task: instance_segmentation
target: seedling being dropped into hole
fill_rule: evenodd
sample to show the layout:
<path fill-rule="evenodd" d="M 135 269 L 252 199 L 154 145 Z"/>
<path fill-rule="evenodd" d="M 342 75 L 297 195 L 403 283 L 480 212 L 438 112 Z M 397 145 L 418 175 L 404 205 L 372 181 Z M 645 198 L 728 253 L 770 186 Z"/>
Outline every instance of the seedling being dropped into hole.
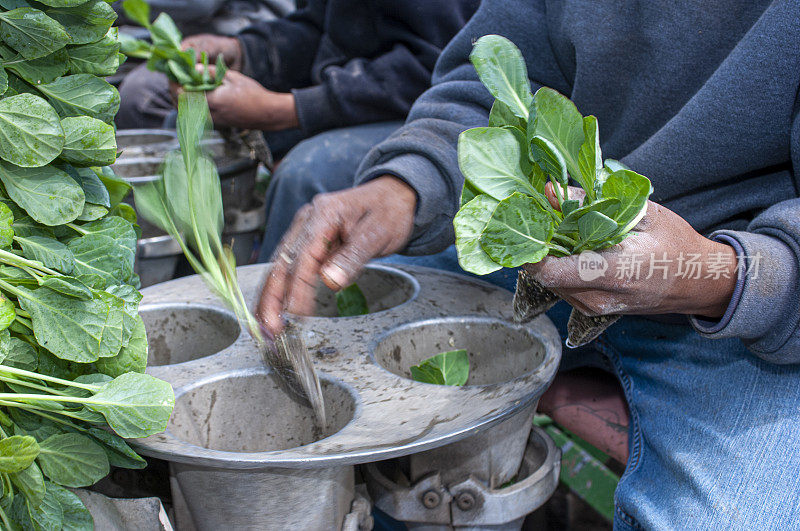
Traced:
<path fill-rule="evenodd" d="M 652 186 L 647 178 L 610 159 L 604 163 L 600 147 L 597 119 L 593 116 L 582 116 L 570 100 L 553 89 L 544 87 L 532 94 L 522 54 L 510 40 L 497 35 L 486 35 L 476 42 L 471 57 L 480 79 L 495 98 L 489 117 L 489 126 L 466 130 L 459 138 L 458 151 L 459 165 L 465 179 L 460 208 L 454 220 L 460 267 L 475 274 L 484 275 L 505 267 L 512 268 L 540 261 L 548 255 L 559 257 L 608 248 L 623 241 L 645 214 Z M 559 298 L 521 269 L 514 304 L 516 318 L 521 321 L 533 319 L 554 305 Z M 589 317 L 573 309 L 568 328 L 568 346 L 578 346 L 591 342 L 619 316 Z M 568 185 L 570 178 L 585 191 L 583 201 L 569 198 Z M 559 207 L 554 209 L 544 194 L 547 182 L 552 183 Z"/>

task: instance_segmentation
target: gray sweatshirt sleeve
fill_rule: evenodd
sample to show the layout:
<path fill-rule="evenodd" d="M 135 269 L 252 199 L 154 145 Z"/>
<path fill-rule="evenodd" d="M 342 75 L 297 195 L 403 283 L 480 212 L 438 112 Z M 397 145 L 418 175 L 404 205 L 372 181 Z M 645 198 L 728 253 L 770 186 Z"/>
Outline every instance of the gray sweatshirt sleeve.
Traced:
<path fill-rule="evenodd" d="M 693 317 L 692 324 L 701 334 L 710 338 L 740 338 L 751 351 L 766 361 L 778 364 L 800 363 L 800 198 L 781 202 L 764 211 L 751 222 L 746 231 L 717 231 L 710 237 L 731 244 L 737 251 L 740 265 L 736 290 L 726 313 L 720 321 L 714 323 Z M 796 185 L 800 192 L 800 112 L 794 116 L 791 139 L 791 153 Z"/>
<path fill-rule="evenodd" d="M 534 91 L 544 84 L 565 92 L 569 87 L 555 60 L 547 37 L 546 20 L 542 1 L 531 2 L 525 13 L 518 13 L 519 4 L 498 0 L 484 0 L 475 15 L 442 53 L 433 74 L 433 86 L 418 99 L 412 108 L 404 127 L 373 149 L 363 161 L 356 175 L 356 185 L 386 174 L 392 175 L 409 184 L 417 193 L 418 201 L 412 238 L 404 254 L 431 254 L 444 249 L 454 242 L 452 220 L 458 208 L 463 181 L 457 162 L 457 140 L 460 133 L 469 128 L 487 125 L 489 112 L 493 99 L 479 81 L 469 59 L 473 41 L 484 35 L 495 33 L 506 36 L 522 49 L 531 50 L 528 68 Z"/>

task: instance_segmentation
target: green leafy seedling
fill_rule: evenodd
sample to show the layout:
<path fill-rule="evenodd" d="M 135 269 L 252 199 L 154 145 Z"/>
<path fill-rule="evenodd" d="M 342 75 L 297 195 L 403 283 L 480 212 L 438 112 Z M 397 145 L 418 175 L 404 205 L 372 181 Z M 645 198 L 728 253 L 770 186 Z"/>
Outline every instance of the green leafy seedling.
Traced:
<path fill-rule="evenodd" d="M 608 248 L 623 241 L 646 213 L 652 186 L 648 179 L 613 160 L 602 160 L 597 119 L 593 116 L 582 116 L 570 99 L 545 86 L 532 94 L 525 63 L 521 53 L 511 41 L 498 35 L 486 35 L 475 43 L 471 58 L 480 79 L 495 99 L 489 118 L 489 126 L 470 129 L 461 134 L 458 145 L 459 166 L 465 179 L 460 210 L 453 220 L 460 267 L 475 274 L 484 275 L 504 267 L 515 267 L 538 262 L 548 256 L 560 257 Z M 521 271 L 515 303 L 520 319 L 531 319 L 551 307 L 557 297 L 541 286 L 525 272 Z M 571 316 L 569 345 L 578 346 L 592 340 L 615 320 L 617 316 L 592 318 L 575 311 Z M 547 182 L 552 184 L 560 208 L 553 208 L 543 193 Z M 568 188 L 571 180 L 586 192 L 582 200 L 570 198 Z"/>
<path fill-rule="evenodd" d="M 369 314 L 369 310 L 366 298 L 359 286 L 354 283 L 336 293 L 335 297 L 339 317 L 349 317 Z"/>
<path fill-rule="evenodd" d="M 466 384 L 469 376 L 469 358 L 466 350 L 460 349 L 438 354 L 422 361 L 419 365 L 413 366 L 410 369 L 412 377 L 415 381 L 439 385 L 462 386 Z"/>
<path fill-rule="evenodd" d="M 125 37 L 121 42 L 121 52 L 127 56 L 147 60 L 148 69 L 166 74 L 171 80 L 180 84 L 187 91 L 210 91 L 221 85 L 227 71 L 222 55 L 217 57 L 214 78 L 211 77 L 207 53 L 203 52 L 201 56 L 202 71 L 198 71 L 195 51 L 181 49 L 182 34 L 170 16 L 162 12 L 154 21 L 150 22 L 150 8 L 145 0 L 126 0 L 121 4 L 126 15 L 150 31 L 152 44 L 130 37 Z"/>

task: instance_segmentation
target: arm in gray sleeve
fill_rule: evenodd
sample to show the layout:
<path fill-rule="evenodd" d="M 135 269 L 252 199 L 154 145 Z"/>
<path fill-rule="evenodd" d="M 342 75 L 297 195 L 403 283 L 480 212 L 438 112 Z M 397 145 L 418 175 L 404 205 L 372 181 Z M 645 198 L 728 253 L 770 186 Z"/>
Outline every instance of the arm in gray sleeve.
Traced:
<path fill-rule="evenodd" d="M 527 2 L 503 0 L 484 0 L 471 20 L 445 49 L 438 61 L 433 76 L 433 86 L 418 99 L 412 108 L 405 126 L 371 151 L 363 161 L 356 175 L 355 183 L 360 184 L 385 174 L 393 175 L 410 185 L 416 192 L 418 200 L 413 233 L 405 254 L 431 254 L 443 249 L 454 242 L 452 220 L 458 208 L 463 181 L 457 162 L 457 142 L 459 134 L 468 128 L 486 125 L 493 98 L 479 81 L 476 73 L 469 61 L 473 41 L 486 34 L 500 34 L 512 40 L 525 54 L 533 91 L 545 84 L 569 94 L 569 87 L 554 58 L 548 39 L 543 1 Z"/>
<path fill-rule="evenodd" d="M 752 221 L 746 232 L 732 231 L 717 231 L 711 238 L 731 244 L 739 254 L 740 267 L 737 287 L 725 316 L 717 323 L 695 318 L 691 322 L 702 335 L 712 338 L 739 337 L 753 353 L 767 361 L 779 364 L 800 363 L 800 198 L 781 202 L 764 211 Z M 800 190 L 800 114 L 796 114 L 793 124 L 791 146 L 794 175 Z"/>

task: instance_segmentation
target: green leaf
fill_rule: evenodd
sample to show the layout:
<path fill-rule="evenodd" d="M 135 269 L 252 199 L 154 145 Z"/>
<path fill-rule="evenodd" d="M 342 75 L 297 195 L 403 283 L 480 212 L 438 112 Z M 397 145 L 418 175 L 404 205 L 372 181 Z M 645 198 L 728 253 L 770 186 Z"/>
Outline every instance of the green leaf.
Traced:
<path fill-rule="evenodd" d="M 61 531 L 63 524 L 63 510 L 54 491 L 52 483 L 45 482 L 46 490 L 40 503 L 33 503 L 29 497 L 26 501 L 27 509 L 34 531 Z"/>
<path fill-rule="evenodd" d="M 613 234 L 614 234 L 618 227 L 617 223 L 612 219 L 597 211 L 590 211 L 580 218 L 578 222 L 579 232 L 583 247 L 586 248 L 591 244 L 601 242 Z"/>
<path fill-rule="evenodd" d="M 578 156 L 581 146 L 584 142 L 583 118 L 573 103 L 566 97 L 552 89 L 544 87 L 536 91 L 535 98 L 536 115 L 534 129 L 535 135 L 548 141 L 553 145 L 553 150 L 561 156 L 565 162 L 566 170 L 572 175 L 577 177 L 580 173 L 578 162 Z"/>
<path fill-rule="evenodd" d="M 83 210 L 85 195 L 81 187 L 64 172 L 52 166 L 47 166 L 40 168 L 25 169 L 11 164 L 0 162 L 0 178 L 10 198 L 21 207 L 36 221 L 45 225 L 53 226 L 60 225 L 70 222 L 77 218 Z"/>
<path fill-rule="evenodd" d="M 520 143 L 520 138 L 509 129 L 488 127 L 469 129 L 459 136 L 458 150 L 459 166 L 469 184 L 478 190 L 501 201 L 515 192 L 531 193 L 535 192 L 522 167 L 523 156 L 527 156 L 526 151 Z"/>
<path fill-rule="evenodd" d="M 20 94 L 0 100 L 0 158 L 21 167 L 37 167 L 46 165 L 59 155 L 64 145 L 64 133 L 57 114 L 45 100 L 31 94 Z"/>
<path fill-rule="evenodd" d="M 35 439 L 29 436 L 12 436 L 0 440 L 0 472 L 7 473 L 17 473 L 29 467 L 39 454 L 40 448 Z"/>
<path fill-rule="evenodd" d="M 89 437 L 76 433 L 66 433 L 50 436 L 39 444 L 40 451 L 38 461 L 44 474 L 50 479 L 58 484 L 74 488 L 91 486 L 109 473 L 109 464 L 105 453 L 102 448 Z"/>
<path fill-rule="evenodd" d="M 46 490 L 45 485 L 44 478 L 39 467 L 33 462 L 30 466 L 24 469 L 19 472 L 10 474 L 10 478 L 12 482 L 21 492 L 30 503 L 35 505 L 41 503 L 45 495 Z"/>
<path fill-rule="evenodd" d="M 499 270 L 501 266 L 492 261 L 480 245 L 480 238 L 494 211 L 499 202 L 495 199 L 487 195 L 479 195 L 460 209 L 454 219 L 454 226 L 456 239 L 455 243 L 458 255 L 459 265 L 466 271 L 479 275 L 484 275 Z"/>
<path fill-rule="evenodd" d="M 14 218 L 13 213 L 9 207 L 4 203 L 0 203 L 0 248 L 6 249 L 12 246 L 14 234 Z"/>
<path fill-rule="evenodd" d="M 23 57 L 6 46 L 0 45 L 0 54 L 5 61 L 5 67 L 28 83 L 35 86 L 44 83 L 48 83 L 67 73 L 69 68 L 67 52 L 65 48 L 44 57 L 26 61 Z M 17 90 L 17 92 L 29 92 L 28 87 L 23 90 Z M 13 88 L 19 88 L 19 83 L 15 86 L 13 82 L 11 84 Z"/>
<path fill-rule="evenodd" d="M 498 204 L 480 239 L 480 245 L 494 262 L 505 267 L 518 267 L 527 263 L 535 263 L 543 259 L 549 252 L 548 246 L 554 230 L 551 217 L 540 209 L 535 199 L 516 192 Z"/>
<path fill-rule="evenodd" d="M 92 166 L 102 166 L 112 164 L 116 159 L 117 147 L 114 127 L 100 120 L 86 116 L 64 118 L 60 121 L 65 135 L 65 141 L 61 157 L 64 160 L 75 166 L 87 167 Z"/>
<path fill-rule="evenodd" d="M 115 377 L 129 372 L 144 373 L 147 364 L 148 356 L 148 346 L 145 327 L 141 319 L 138 315 L 130 338 L 126 346 L 123 347 L 118 355 L 114 357 L 108 357 L 99 359 L 96 363 L 96 367 L 105 374 Z"/>
<path fill-rule="evenodd" d="M 480 79 L 494 97 L 504 103 L 514 115 L 525 120 L 529 118 L 529 109 L 532 98 L 530 85 L 524 60 L 518 48 L 510 41 L 504 37 L 497 35 L 486 35 L 476 42 L 470 57 Z"/>
<path fill-rule="evenodd" d="M 26 59 L 34 59 L 46 56 L 66 46 L 70 41 L 70 37 L 62 26 L 43 12 L 32 8 L 23 7 L 0 14 L 0 35 L 5 43 L 15 49 Z"/>
<path fill-rule="evenodd" d="M 0 96 L 6 93 L 8 89 L 9 85 L 9 81 L 8 74 L 3 66 L 0 66 Z"/>
<path fill-rule="evenodd" d="M 40 279 L 40 285 L 51 289 L 62 294 L 82 300 L 89 300 L 93 298 L 93 293 L 91 289 L 77 279 L 72 277 L 64 276 L 45 276 Z"/>
<path fill-rule="evenodd" d="M 47 10 L 48 15 L 63 25 L 72 40 L 72 44 L 84 44 L 96 42 L 105 36 L 118 16 L 112 7 L 103 0 L 89 0 L 80 5 L 73 7 L 58 7 Z"/>
<path fill-rule="evenodd" d="M 133 258 L 128 249 L 122 247 L 112 238 L 103 234 L 89 234 L 72 240 L 67 244 L 73 254 L 75 262 L 74 274 L 83 282 L 93 288 L 104 288 L 105 286 L 123 283 L 133 272 Z"/>
<path fill-rule="evenodd" d="M 53 229 L 35 221 L 29 215 L 24 215 L 15 219 L 12 226 L 14 230 L 15 235 L 24 236 L 36 235 L 39 236 L 55 237 Z M 12 203 L 15 207 L 19 208 L 16 204 Z"/>
<path fill-rule="evenodd" d="M 9 299 L 2 295 L 0 295 L 0 330 L 6 330 L 14 321 L 16 317 L 15 306 Z"/>
<path fill-rule="evenodd" d="M 598 212 L 610 218 L 614 219 L 616 214 L 619 209 L 620 203 L 618 199 L 604 199 L 594 203 L 588 204 L 572 210 L 566 213 L 563 220 L 558 227 L 557 232 L 561 234 L 567 234 L 573 232 L 578 231 L 579 227 L 578 222 L 583 216 L 590 212 Z"/>
<path fill-rule="evenodd" d="M 61 359 L 83 363 L 90 363 L 98 360 L 109 311 L 108 304 L 99 299 L 87 300 L 79 300 L 62 294 L 45 287 L 29 290 L 23 287 L 18 287 L 20 306 L 31 315 L 36 339 L 39 344 Z"/>
<path fill-rule="evenodd" d="M 101 220 L 95 221 L 81 225 L 81 229 L 89 234 L 102 235 L 106 236 L 112 239 L 118 249 L 119 255 L 132 265 L 134 260 L 137 248 L 137 237 L 136 232 L 132 224 L 124 218 L 112 215 Z"/>
<path fill-rule="evenodd" d="M 620 228 L 619 235 L 625 234 L 634 228 L 637 223 L 645 216 L 647 208 L 647 201 L 652 192 L 652 186 L 649 179 L 633 171 L 622 169 L 614 172 L 608 177 L 602 187 L 602 197 L 619 200 L 621 204 L 613 219 L 617 222 Z"/>
<path fill-rule="evenodd" d="M 352 284 L 336 293 L 336 303 L 339 317 L 347 317 L 365 315 L 369 313 L 367 301 L 363 293 L 357 284 Z"/>
<path fill-rule="evenodd" d="M 442 385 L 461 386 L 466 385 L 469 374 L 469 358 L 466 350 L 461 349 L 447 352 L 443 352 L 425 360 L 417 366 L 411 366 L 412 377 L 417 381 Z"/>
<path fill-rule="evenodd" d="M 62 77 L 50 83 L 37 85 L 37 89 L 44 94 L 61 117 L 89 116 L 110 124 L 119 109 L 120 99 L 117 89 L 103 79 L 87 74 L 76 74 Z"/>
<path fill-rule="evenodd" d="M 182 34 L 170 16 L 165 13 L 160 13 L 150 27 L 152 41 L 155 46 L 161 47 L 172 48 L 177 50 L 181 49 Z"/>
<path fill-rule="evenodd" d="M 111 206 L 109 193 L 107 189 L 96 173 L 92 168 L 76 168 L 69 164 L 63 164 L 63 169 L 80 185 L 84 192 L 85 202 L 103 206 L 108 208 Z"/>
<path fill-rule="evenodd" d="M 30 371 L 36 371 L 38 367 L 38 361 L 39 355 L 35 348 L 25 341 L 15 337 L 10 337 L 5 357 L 2 362 L 8 366 Z"/>
<path fill-rule="evenodd" d="M 126 373 L 116 378 L 104 386 L 86 405 L 92 409 L 104 415 L 112 429 L 123 438 L 135 438 L 144 437 L 164 431 L 174 406 L 174 392 L 169 384 L 146 374 Z"/>
<path fill-rule="evenodd" d="M 98 173 L 98 176 L 105 186 L 108 192 L 110 199 L 110 206 L 113 207 L 122 202 L 129 193 L 132 187 L 128 182 L 115 176 L 111 170 L 112 169 L 105 167 L 102 172 Z"/>
<path fill-rule="evenodd" d="M 61 531 L 94 531 L 94 522 L 91 514 L 77 495 L 65 488 L 53 483 L 48 483 L 47 490 L 52 492 L 53 496 L 58 500 L 63 512 L 63 517 Z"/>
<path fill-rule="evenodd" d="M 84 73 L 102 77 L 106 77 L 116 73 L 120 64 L 120 43 L 118 39 L 118 28 L 113 28 L 100 40 L 93 43 L 71 46 L 67 47 L 69 62 L 70 73 L 75 74 Z"/>
<path fill-rule="evenodd" d="M 602 154 L 599 141 L 599 135 L 597 119 L 593 116 L 585 116 L 583 120 L 584 137 L 585 139 L 579 150 L 578 163 L 579 172 L 573 176 L 578 182 L 586 192 L 590 202 L 595 200 L 598 183 L 600 179 L 600 174 L 603 170 L 603 163 Z"/>
<path fill-rule="evenodd" d="M 150 27 L 150 5 L 144 0 L 125 0 L 122 4 L 122 6 L 126 16 L 144 27 Z"/>
<path fill-rule="evenodd" d="M 531 157 L 547 175 L 551 176 L 554 180 L 564 186 L 568 185 L 569 177 L 564 156 L 553 143 L 544 137 L 536 136 L 531 141 Z"/>
<path fill-rule="evenodd" d="M 18 236 L 16 240 L 22 248 L 24 257 L 42 262 L 47 267 L 58 271 L 68 275 L 71 274 L 74 268 L 74 258 L 71 252 L 67 246 L 55 239 L 39 236 L 22 237 Z"/>
<path fill-rule="evenodd" d="M 510 126 L 519 128 L 521 131 L 525 132 L 527 127 L 525 120 L 515 115 L 506 104 L 499 100 L 495 100 L 492 106 L 489 116 L 489 127 L 499 127 Z"/>
<path fill-rule="evenodd" d="M 147 462 L 135 452 L 130 447 L 122 438 L 115 434 L 99 428 L 94 427 L 90 427 L 87 432 L 102 444 L 103 449 L 106 453 L 110 465 L 116 467 L 132 469 L 141 469 L 147 467 Z"/>

